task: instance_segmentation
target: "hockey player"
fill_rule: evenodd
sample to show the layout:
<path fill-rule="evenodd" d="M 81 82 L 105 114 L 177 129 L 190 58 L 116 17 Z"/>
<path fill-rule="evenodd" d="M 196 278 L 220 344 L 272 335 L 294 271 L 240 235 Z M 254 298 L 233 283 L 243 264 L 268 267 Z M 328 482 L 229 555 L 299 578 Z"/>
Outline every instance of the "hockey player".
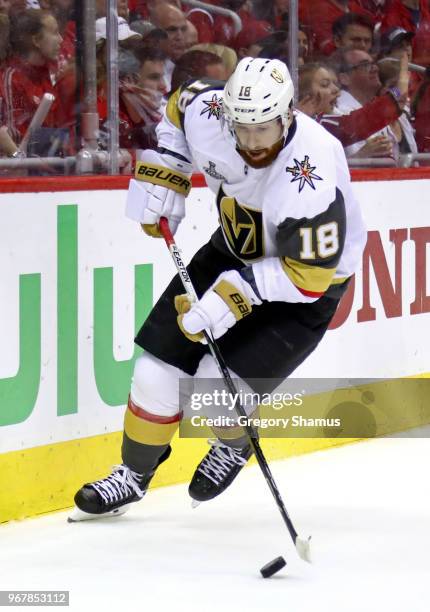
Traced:
<path fill-rule="evenodd" d="M 220 226 L 208 242 L 194 256 L 187 268 L 200 299 L 191 305 L 184 294 L 178 275 L 172 280 L 137 335 L 136 342 L 146 351 L 136 362 L 125 419 L 121 464 L 106 478 L 83 486 L 74 497 L 81 518 L 123 513 L 130 503 L 142 499 L 159 464 L 170 456 L 170 442 L 182 418 L 179 379 L 218 378 L 218 371 L 206 344 L 202 343 L 204 329 L 211 330 L 234 377 L 244 380 L 261 379 L 269 393 L 317 347 L 335 312 L 340 298 L 359 261 L 365 241 L 365 233 L 358 204 L 352 194 L 348 169 L 341 143 L 310 118 L 292 109 L 293 85 L 286 65 L 278 60 L 243 58 L 225 86 L 204 81 L 188 82 L 170 97 L 163 121 L 158 125 L 158 151 L 146 151 L 129 186 L 126 215 L 140 223 L 147 234 L 160 237 L 158 221 L 166 216 L 174 233 L 185 214 L 185 198 L 189 191 L 192 162 L 199 168 L 216 197 Z M 196 470 L 189 488 L 191 497 L 199 501 L 214 498 L 230 484 L 251 455 L 250 444 L 240 427 L 221 432 Z"/>

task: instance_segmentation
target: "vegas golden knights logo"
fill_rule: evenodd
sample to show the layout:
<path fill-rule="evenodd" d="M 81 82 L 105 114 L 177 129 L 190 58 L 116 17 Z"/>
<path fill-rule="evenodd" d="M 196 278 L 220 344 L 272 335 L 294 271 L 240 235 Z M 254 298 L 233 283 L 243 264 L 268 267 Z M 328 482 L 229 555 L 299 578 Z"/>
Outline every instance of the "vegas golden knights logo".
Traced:
<path fill-rule="evenodd" d="M 255 260 L 264 256 L 264 240 L 263 235 L 262 212 L 239 203 L 235 198 L 226 196 L 220 191 L 217 202 L 219 210 L 219 214 L 224 235 L 233 253 L 241 260 Z"/>

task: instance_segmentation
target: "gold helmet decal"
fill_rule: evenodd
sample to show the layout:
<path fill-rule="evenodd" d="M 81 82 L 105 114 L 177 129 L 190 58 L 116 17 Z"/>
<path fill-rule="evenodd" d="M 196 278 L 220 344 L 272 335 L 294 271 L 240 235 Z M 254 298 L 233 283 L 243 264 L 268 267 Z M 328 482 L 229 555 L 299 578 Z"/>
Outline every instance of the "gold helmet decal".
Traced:
<path fill-rule="evenodd" d="M 284 83 L 284 78 L 280 71 L 276 68 L 274 68 L 271 73 L 271 77 L 278 83 Z"/>

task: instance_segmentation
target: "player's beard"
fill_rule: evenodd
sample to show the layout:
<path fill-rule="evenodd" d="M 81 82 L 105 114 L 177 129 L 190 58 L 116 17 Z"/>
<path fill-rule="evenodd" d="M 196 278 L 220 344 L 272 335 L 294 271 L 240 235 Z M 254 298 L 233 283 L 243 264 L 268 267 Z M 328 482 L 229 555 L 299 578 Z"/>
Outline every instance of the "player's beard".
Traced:
<path fill-rule="evenodd" d="M 258 159 L 258 160 L 253 157 L 247 149 L 241 149 L 238 145 L 236 148 L 239 154 L 243 158 L 247 165 L 255 169 L 259 169 L 264 168 L 270 165 L 276 158 L 284 146 L 285 138 L 283 135 L 272 147 L 264 149 L 259 150 L 258 153 L 260 154 L 264 153 L 264 156 Z"/>

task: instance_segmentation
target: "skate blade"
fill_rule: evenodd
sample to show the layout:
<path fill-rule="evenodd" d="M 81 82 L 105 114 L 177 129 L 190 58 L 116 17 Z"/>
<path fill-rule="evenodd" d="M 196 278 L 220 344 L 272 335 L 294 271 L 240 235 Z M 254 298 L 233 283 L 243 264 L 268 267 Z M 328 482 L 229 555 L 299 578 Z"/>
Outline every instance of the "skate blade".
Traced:
<path fill-rule="evenodd" d="M 199 500 L 192 499 L 191 503 L 191 507 L 194 509 L 198 507 L 202 502 L 198 501 Z"/>
<path fill-rule="evenodd" d="M 127 504 L 119 508 L 106 513 L 100 514 L 94 514 L 85 512 L 76 507 L 73 510 L 71 514 L 67 519 L 67 522 L 71 523 L 84 521 L 89 520 L 93 520 L 106 518 L 120 516 L 127 512 L 131 504 Z"/>

